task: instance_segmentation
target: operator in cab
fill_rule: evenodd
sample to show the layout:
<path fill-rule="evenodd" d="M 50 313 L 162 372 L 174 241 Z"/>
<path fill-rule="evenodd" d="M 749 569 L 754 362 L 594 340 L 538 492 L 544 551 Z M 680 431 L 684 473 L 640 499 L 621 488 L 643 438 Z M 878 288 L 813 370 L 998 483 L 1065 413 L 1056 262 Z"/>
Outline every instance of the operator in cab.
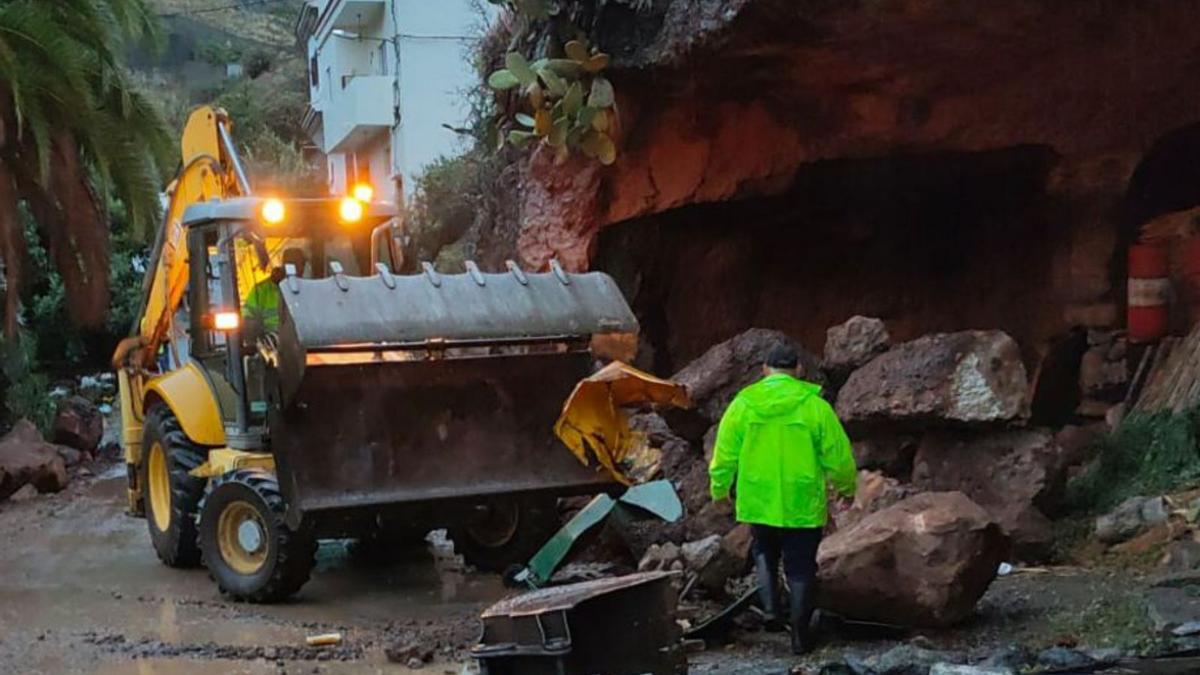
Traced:
<path fill-rule="evenodd" d="M 253 339 L 277 332 L 280 322 L 280 307 L 282 303 L 282 297 L 279 285 L 286 276 L 286 265 L 294 265 L 298 275 L 303 275 L 307 258 L 302 248 L 290 247 L 283 251 L 281 265 L 272 269 L 270 276 L 257 283 L 242 301 L 242 314 L 248 336 Z"/>
<path fill-rule="evenodd" d="M 716 503 L 728 500 L 733 489 L 736 521 L 752 525 L 753 553 L 761 603 L 770 630 L 783 630 L 777 578 L 781 556 L 790 594 L 791 647 L 797 656 L 811 649 L 808 630 L 811 619 L 817 568 L 817 552 L 828 517 L 826 485 L 829 481 L 841 496 L 849 498 L 855 493 L 857 470 L 849 439 L 832 407 L 820 395 L 820 386 L 800 379 L 798 352 L 791 346 L 781 343 L 770 349 L 763 366 L 763 378 L 740 391 L 730 404 L 719 423 L 714 452 L 709 468 L 711 496 Z"/>

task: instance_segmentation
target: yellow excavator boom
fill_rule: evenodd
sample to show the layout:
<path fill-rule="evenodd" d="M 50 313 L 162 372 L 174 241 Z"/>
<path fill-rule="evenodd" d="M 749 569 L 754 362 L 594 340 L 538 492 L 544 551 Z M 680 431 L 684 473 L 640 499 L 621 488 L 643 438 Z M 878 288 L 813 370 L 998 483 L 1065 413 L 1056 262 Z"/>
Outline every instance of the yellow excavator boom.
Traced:
<path fill-rule="evenodd" d="M 163 347 L 175 349 L 170 340 L 173 318 L 180 306 L 188 283 L 188 261 L 183 214 L 194 203 L 248 195 L 250 189 L 229 133 L 230 122 L 225 111 L 206 105 L 193 111 L 186 122 L 181 138 L 181 162 L 179 171 L 166 188 L 168 202 L 161 227 L 157 231 L 147 274 L 143 282 L 141 308 L 130 336 L 119 344 L 112 358 L 113 367 L 119 374 L 122 432 L 126 462 L 135 465 L 140 462 L 143 410 L 143 399 L 151 393 L 148 380 L 157 373 L 156 358 Z"/>

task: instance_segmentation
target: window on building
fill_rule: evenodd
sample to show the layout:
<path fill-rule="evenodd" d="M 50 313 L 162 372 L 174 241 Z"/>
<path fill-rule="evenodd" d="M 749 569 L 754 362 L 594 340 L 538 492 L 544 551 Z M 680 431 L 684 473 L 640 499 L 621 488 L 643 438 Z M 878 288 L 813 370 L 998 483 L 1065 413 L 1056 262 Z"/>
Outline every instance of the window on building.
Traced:
<path fill-rule="evenodd" d="M 319 64 L 316 56 L 315 55 L 310 58 L 309 70 L 310 84 L 311 88 L 315 89 L 319 88 Z"/>

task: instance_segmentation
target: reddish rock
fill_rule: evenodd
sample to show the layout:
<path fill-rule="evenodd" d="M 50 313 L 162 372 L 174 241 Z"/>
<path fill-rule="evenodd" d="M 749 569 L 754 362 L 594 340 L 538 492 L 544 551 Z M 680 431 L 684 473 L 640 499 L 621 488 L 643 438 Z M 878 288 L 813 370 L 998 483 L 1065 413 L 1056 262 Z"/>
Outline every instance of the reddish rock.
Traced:
<path fill-rule="evenodd" d="M 956 333 L 930 335 L 896 346 L 853 373 L 839 392 L 836 409 L 844 423 L 867 423 L 880 422 L 922 424 L 936 423 L 981 424 L 1008 422 L 1027 418 L 1029 413 L 1029 394 L 1026 374 L 1017 344 L 1003 331 L 964 331 Z"/>
<path fill-rule="evenodd" d="M 0 440 L 0 500 L 5 499 L 27 484 L 32 485 L 40 493 L 57 492 L 66 487 L 68 480 L 66 468 L 54 445 L 45 442 L 32 424 L 22 420 L 6 435 Z"/>
<path fill-rule="evenodd" d="M 1015 555 L 1022 559 L 1038 559 L 1048 554 L 1054 537 L 1047 513 L 1056 513 L 1062 498 L 1066 477 L 1059 449 L 1050 433 L 1038 429 L 987 433 L 955 432 L 935 432 L 924 437 L 914 461 L 913 484 L 926 490 L 959 490 L 986 509 L 1012 540 Z"/>
<path fill-rule="evenodd" d="M 864 518 L 860 523 L 825 538 L 819 553 L 818 606 L 847 618 L 893 624 L 919 626 L 949 626 L 968 618 L 994 578 L 1007 552 L 1006 538 L 984 509 L 959 492 L 922 493 Z"/>
<path fill-rule="evenodd" d="M 849 528 L 856 524 L 868 515 L 889 507 L 920 492 L 918 488 L 902 483 L 897 479 L 886 476 L 880 472 L 863 470 L 859 472 L 854 500 L 849 508 L 836 513 L 834 519 L 838 530 Z"/>
<path fill-rule="evenodd" d="M 829 370 L 847 373 L 864 365 L 877 355 L 887 350 L 890 343 L 890 337 L 883 320 L 861 316 L 855 316 L 842 324 L 829 328 L 824 348 L 824 367 Z"/>
<path fill-rule="evenodd" d="M 818 360 L 781 332 L 757 328 L 753 328 L 714 346 L 674 375 L 671 379 L 685 386 L 694 405 L 692 416 L 701 418 L 682 429 L 676 424 L 677 414 L 669 417 L 678 432 L 697 441 L 711 426 L 719 421 L 728 405 L 739 391 L 762 377 L 762 366 L 770 349 L 781 342 L 793 345 L 800 355 L 800 364 L 803 377 L 819 383 L 822 379 Z"/>
<path fill-rule="evenodd" d="M 81 396 L 70 396 L 59 403 L 52 429 L 52 438 L 55 443 L 68 446 L 87 453 L 95 452 L 103 435 L 103 416 L 91 401 Z"/>

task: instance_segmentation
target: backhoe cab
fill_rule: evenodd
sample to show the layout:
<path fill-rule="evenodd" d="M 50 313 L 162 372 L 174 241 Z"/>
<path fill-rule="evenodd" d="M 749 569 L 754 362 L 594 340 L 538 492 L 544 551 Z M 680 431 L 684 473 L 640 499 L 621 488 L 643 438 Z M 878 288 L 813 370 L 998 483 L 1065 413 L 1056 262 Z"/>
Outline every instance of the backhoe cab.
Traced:
<path fill-rule="evenodd" d="M 418 275 L 401 275 L 395 210 L 362 191 L 342 199 L 282 199 L 250 195 L 219 110 L 200 109 L 185 132 L 185 170 L 172 186 L 173 202 L 148 271 L 143 314 L 117 353 L 131 513 L 145 516 L 154 547 L 163 563 L 174 566 L 206 565 L 224 593 L 250 601 L 275 601 L 296 592 L 310 576 L 318 537 L 353 537 L 384 542 L 449 527 L 459 552 L 481 569 L 498 570 L 529 557 L 556 526 L 555 498 L 611 488 L 612 478 L 580 465 L 553 435 L 553 425 L 572 386 L 592 371 L 594 344 L 627 343 L 637 323 L 613 281 L 602 273 L 568 274 L 554 264 L 550 273 L 525 273 L 511 262 L 503 273 L 483 273 L 471 262 L 463 274 L 441 275 L 426 263 Z M 225 172 L 189 174 L 187 138 L 196 128 L 211 135 Z M 212 190 L 186 190 L 188 180 Z"/>

